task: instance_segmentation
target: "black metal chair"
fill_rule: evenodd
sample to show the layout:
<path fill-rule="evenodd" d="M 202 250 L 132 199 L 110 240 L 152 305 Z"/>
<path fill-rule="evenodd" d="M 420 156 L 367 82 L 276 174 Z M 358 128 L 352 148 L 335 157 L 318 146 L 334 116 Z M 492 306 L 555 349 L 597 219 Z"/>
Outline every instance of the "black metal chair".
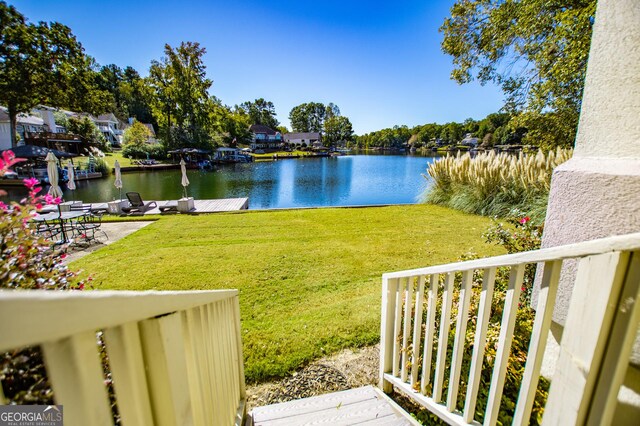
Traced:
<path fill-rule="evenodd" d="M 154 201 L 147 202 L 145 203 L 142 199 L 139 193 L 135 192 L 127 192 L 126 195 L 129 201 L 130 205 L 121 209 L 128 214 L 132 214 L 136 213 L 139 214 L 143 214 L 147 211 L 157 207 L 157 203 Z"/>

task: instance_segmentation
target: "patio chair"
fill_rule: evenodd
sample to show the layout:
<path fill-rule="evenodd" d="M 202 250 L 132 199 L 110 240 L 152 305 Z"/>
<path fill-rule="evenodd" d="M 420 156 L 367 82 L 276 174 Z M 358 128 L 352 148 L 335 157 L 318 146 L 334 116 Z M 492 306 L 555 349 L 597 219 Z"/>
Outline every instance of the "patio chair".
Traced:
<path fill-rule="evenodd" d="M 161 213 L 177 213 L 178 211 L 178 202 L 175 200 L 171 200 L 160 206 L 159 209 Z"/>
<path fill-rule="evenodd" d="M 143 214 L 147 211 L 157 207 L 157 203 L 154 201 L 147 202 L 145 203 L 142 199 L 139 193 L 135 192 L 127 192 L 126 195 L 129 201 L 130 205 L 126 207 L 122 207 L 123 211 L 128 214 L 132 214 L 136 213 L 139 214 Z"/>

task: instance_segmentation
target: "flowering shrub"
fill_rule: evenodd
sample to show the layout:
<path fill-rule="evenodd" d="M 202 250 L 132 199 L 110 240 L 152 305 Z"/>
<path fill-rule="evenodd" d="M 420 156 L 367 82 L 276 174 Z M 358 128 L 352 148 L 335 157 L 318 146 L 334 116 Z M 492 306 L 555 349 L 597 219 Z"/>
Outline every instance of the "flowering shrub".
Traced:
<path fill-rule="evenodd" d="M 0 289 L 39 289 L 50 290 L 83 289 L 85 284 L 81 281 L 75 282 L 76 273 L 69 270 L 62 262 L 66 255 L 63 250 L 55 248 L 52 243 L 39 234 L 32 219 L 38 209 L 42 208 L 42 202 L 49 204 L 58 204 L 61 200 L 48 195 L 40 196 L 41 188 L 37 179 L 26 179 L 24 182 L 29 194 L 22 201 L 6 204 L 0 201 Z M 53 404 L 52 395 L 39 347 L 28 347 L 0 354 L 0 376 L 5 397 L 10 401 L 17 404 Z M 0 161 L 0 176 L 4 175 L 14 164 L 24 160 L 16 158 L 10 151 L 5 151 Z"/>
<path fill-rule="evenodd" d="M 544 224 L 538 224 L 529 217 L 518 210 L 512 210 L 508 217 L 504 219 L 506 224 L 494 218 L 493 223 L 483 236 L 488 243 L 494 243 L 502 246 L 510 253 L 535 250 L 540 248 Z M 535 276 L 536 265 L 530 264 L 526 266 L 523 283 L 521 290 L 520 303 L 525 306 L 530 306 L 532 290 Z"/>

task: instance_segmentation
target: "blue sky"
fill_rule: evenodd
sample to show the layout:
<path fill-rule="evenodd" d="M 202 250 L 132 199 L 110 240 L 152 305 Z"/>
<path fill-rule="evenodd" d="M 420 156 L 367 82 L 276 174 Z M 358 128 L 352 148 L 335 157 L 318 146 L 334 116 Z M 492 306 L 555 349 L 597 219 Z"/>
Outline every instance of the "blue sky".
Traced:
<path fill-rule="evenodd" d="M 91 56 L 103 65 L 113 63 L 121 67 L 131 66 L 147 76 L 150 60 L 161 58 L 165 42 L 175 47 L 182 41 L 197 41 L 208 50 L 204 58 L 208 75 L 214 82 L 211 92 L 229 106 L 262 97 L 274 103 L 279 121 L 288 126 L 288 115 L 291 108 L 304 102 L 334 102 L 352 122 L 356 133 L 360 134 L 396 125 L 412 126 L 429 122 L 461 121 L 469 117 L 479 119 L 501 108 L 503 96 L 494 85 L 481 86 L 475 83 L 460 86 L 449 79 L 452 62 L 440 49 L 441 35 L 438 31 L 454 0 L 432 1 L 419 0 L 377 1 L 324 0 L 317 2 L 294 0 L 141 1 L 8 0 L 31 21 L 58 21 L 69 26 Z"/>

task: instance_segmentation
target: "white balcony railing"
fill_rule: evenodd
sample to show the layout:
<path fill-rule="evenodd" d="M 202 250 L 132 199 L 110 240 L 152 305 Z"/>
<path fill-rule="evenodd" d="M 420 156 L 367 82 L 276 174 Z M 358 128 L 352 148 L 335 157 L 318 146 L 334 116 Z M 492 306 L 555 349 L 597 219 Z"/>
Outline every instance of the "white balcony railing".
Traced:
<path fill-rule="evenodd" d="M 47 372 L 53 388 L 55 403 L 64 405 L 64 420 L 67 425 L 101 425 L 114 424 L 96 338 L 96 330 L 102 330 L 114 386 L 116 401 L 123 425 L 241 425 L 245 410 L 245 392 L 238 298 L 238 290 L 167 292 L 90 291 L 15 291 L 0 291 L 0 352 L 37 344 L 42 347 Z"/>
<path fill-rule="evenodd" d="M 452 425 L 476 424 L 477 410 L 484 414 L 484 425 L 495 425 L 500 408 L 524 273 L 526 264 L 539 264 L 538 271 L 542 276 L 529 348 L 512 425 L 528 425 L 550 328 L 561 268 L 565 259 L 578 258 L 578 267 L 566 321 L 543 415 L 543 425 L 610 424 L 627 367 L 640 320 L 640 232 L 560 247 L 393 273 L 383 274 L 380 376 L 380 385 L 387 393 L 394 387 Z M 496 272 L 503 267 L 509 270 L 509 281 L 503 306 L 496 354 L 493 363 L 486 407 L 477 406 Z M 467 353 L 468 376 L 461 374 L 465 349 Z M 482 283 L 474 286 L 474 271 L 482 271 Z M 478 312 L 470 312 L 472 293 L 478 302 Z M 473 333 L 473 345 L 467 345 L 464 339 L 468 331 Z M 454 297 L 457 301 L 457 316 L 451 318 Z M 449 340 L 452 325 L 456 329 L 452 345 Z M 468 328 L 470 317 L 475 319 Z"/>

